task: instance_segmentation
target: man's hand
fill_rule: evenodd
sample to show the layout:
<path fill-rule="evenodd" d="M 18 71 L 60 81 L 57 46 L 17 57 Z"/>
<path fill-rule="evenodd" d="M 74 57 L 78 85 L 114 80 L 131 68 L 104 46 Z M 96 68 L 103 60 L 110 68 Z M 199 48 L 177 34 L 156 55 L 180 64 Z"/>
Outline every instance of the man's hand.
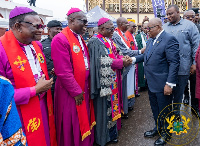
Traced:
<path fill-rule="evenodd" d="M 37 94 L 44 92 L 45 92 L 51 88 L 53 83 L 53 78 L 52 78 L 49 80 L 43 80 L 45 79 L 45 75 L 43 74 L 41 78 L 39 80 L 37 84 L 35 85 L 36 93 Z"/>
<path fill-rule="evenodd" d="M 132 58 L 127 55 L 122 57 L 125 58 L 128 63 L 132 64 Z"/>
<path fill-rule="evenodd" d="M 123 60 L 123 65 L 126 67 L 132 64 L 132 60 L 131 57 L 127 56 L 125 56 L 121 59 Z"/>
<path fill-rule="evenodd" d="M 85 93 L 83 91 L 82 93 L 74 97 L 76 102 L 76 105 L 81 105 L 83 100 L 84 100 L 83 94 Z"/>
<path fill-rule="evenodd" d="M 141 49 L 141 53 L 143 54 L 145 52 L 146 48 L 147 47 L 145 47 Z"/>
<path fill-rule="evenodd" d="M 164 88 L 164 95 L 168 95 L 172 94 L 172 88 L 168 85 L 166 84 Z"/>
<path fill-rule="evenodd" d="M 193 64 L 190 69 L 190 74 L 195 74 L 196 72 L 196 65 Z"/>

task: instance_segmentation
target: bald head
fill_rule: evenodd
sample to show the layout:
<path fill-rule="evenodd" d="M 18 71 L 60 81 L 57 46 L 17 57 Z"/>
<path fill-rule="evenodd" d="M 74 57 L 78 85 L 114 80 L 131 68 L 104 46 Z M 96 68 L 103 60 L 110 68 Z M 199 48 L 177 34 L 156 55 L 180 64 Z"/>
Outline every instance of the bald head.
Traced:
<path fill-rule="evenodd" d="M 137 24 L 134 23 L 134 22 L 130 21 L 129 24 L 130 25 L 132 26 Z"/>
<path fill-rule="evenodd" d="M 154 18 L 150 20 L 148 24 L 148 31 L 149 37 L 154 38 L 162 31 L 162 23 L 161 19 L 157 18 Z"/>
<path fill-rule="evenodd" d="M 130 33 L 134 33 L 135 32 L 137 27 L 135 23 L 131 21 L 129 23 L 128 30 Z"/>
<path fill-rule="evenodd" d="M 121 25 L 120 24 L 127 21 L 127 19 L 123 17 L 119 17 L 117 20 L 117 25 Z"/>
<path fill-rule="evenodd" d="M 128 24 L 129 26 L 127 19 L 123 17 L 119 17 L 117 20 L 117 25 L 119 29 L 123 32 L 126 32 L 128 28 Z"/>
<path fill-rule="evenodd" d="M 193 21 L 193 20 L 195 17 L 195 12 L 192 10 L 187 10 L 189 11 L 185 11 L 183 17 L 185 19 L 190 20 L 188 21 Z"/>
<path fill-rule="evenodd" d="M 188 15 L 195 15 L 195 12 L 192 10 L 188 10 L 186 11 L 185 11 L 183 16 Z"/>
<path fill-rule="evenodd" d="M 160 25 L 158 26 L 162 27 L 162 22 L 160 18 L 154 18 L 150 20 L 149 23 L 155 25 Z"/>

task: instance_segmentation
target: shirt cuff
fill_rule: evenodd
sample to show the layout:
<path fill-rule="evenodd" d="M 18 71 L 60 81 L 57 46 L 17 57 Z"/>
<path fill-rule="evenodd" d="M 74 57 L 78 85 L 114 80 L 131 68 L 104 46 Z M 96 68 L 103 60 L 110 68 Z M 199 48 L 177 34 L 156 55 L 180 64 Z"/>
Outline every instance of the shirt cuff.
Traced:
<path fill-rule="evenodd" d="M 30 97 L 32 97 L 36 96 L 36 91 L 35 86 L 31 87 L 30 88 Z"/>
<path fill-rule="evenodd" d="M 171 83 L 167 82 L 165 83 L 171 87 L 171 88 L 176 87 L 176 84 Z"/>
<path fill-rule="evenodd" d="M 132 61 L 132 64 L 135 64 L 136 60 L 136 58 L 135 57 L 131 57 Z"/>
<path fill-rule="evenodd" d="M 139 55 L 142 54 L 140 49 L 138 53 Z"/>

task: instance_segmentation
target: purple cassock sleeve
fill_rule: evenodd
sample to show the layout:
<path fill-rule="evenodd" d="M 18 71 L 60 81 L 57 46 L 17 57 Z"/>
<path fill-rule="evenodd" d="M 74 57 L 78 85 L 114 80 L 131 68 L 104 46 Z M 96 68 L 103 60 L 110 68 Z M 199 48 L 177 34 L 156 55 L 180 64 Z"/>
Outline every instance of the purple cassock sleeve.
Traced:
<path fill-rule="evenodd" d="M 112 64 L 111 67 L 113 69 L 122 69 L 123 67 L 123 60 L 121 59 L 114 59 Z"/>
<path fill-rule="evenodd" d="M 12 84 L 14 87 L 15 88 L 15 84 L 13 75 L 11 67 L 9 62 L 5 51 L 3 47 L 1 41 L 0 44 L 0 75 L 1 75 L 9 79 L 12 83 Z M 32 96 L 36 96 L 34 95 L 35 91 L 32 87 L 32 90 L 31 87 L 24 87 L 26 88 L 15 89 L 13 90 L 15 90 L 14 97 L 16 104 L 16 105 L 27 104 L 28 104 L 29 100 L 31 97 Z"/>
<path fill-rule="evenodd" d="M 69 43 L 65 36 L 61 33 L 60 33 L 53 38 L 51 45 L 51 54 L 54 66 L 55 73 L 62 87 L 65 88 L 72 98 L 82 93 L 82 89 L 81 88 L 77 82 L 74 77 L 73 70 L 73 65 L 71 55 L 71 51 Z"/>

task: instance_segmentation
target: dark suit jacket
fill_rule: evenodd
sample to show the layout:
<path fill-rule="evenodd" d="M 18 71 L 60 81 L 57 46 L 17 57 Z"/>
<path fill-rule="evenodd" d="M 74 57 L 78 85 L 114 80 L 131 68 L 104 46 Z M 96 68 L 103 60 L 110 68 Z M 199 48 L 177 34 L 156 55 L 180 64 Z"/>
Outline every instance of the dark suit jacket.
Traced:
<path fill-rule="evenodd" d="M 162 92 L 164 91 L 164 87 L 166 84 L 166 82 L 177 84 L 177 80 L 179 67 L 179 44 L 176 38 L 170 34 L 163 31 L 156 41 L 151 50 L 147 59 L 146 60 L 146 55 L 148 51 L 150 43 L 151 43 L 152 39 L 149 40 L 145 51 L 143 55 L 136 56 L 136 63 L 145 61 L 144 62 L 144 70 L 148 85 L 150 91 L 155 93 L 158 92 Z"/>

